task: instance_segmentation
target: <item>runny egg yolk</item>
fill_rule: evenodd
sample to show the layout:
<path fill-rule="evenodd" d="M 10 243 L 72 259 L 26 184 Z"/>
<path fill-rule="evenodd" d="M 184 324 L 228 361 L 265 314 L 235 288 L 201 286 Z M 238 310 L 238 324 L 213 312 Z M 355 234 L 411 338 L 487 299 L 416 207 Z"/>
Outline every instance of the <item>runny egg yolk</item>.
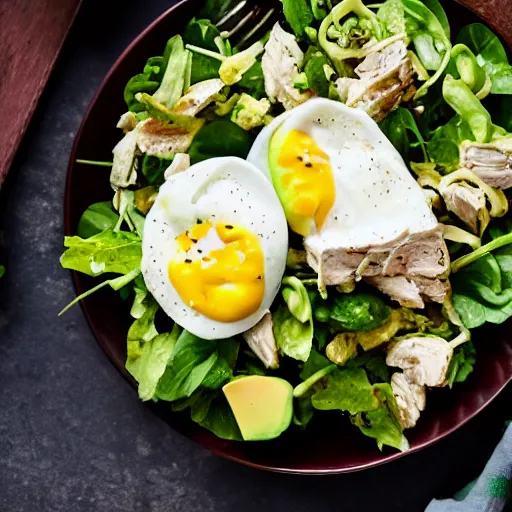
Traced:
<path fill-rule="evenodd" d="M 287 172 L 283 172 L 281 176 L 281 184 L 290 200 L 287 210 L 287 218 L 292 230 L 304 236 L 311 234 L 311 219 L 315 223 L 317 231 L 321 230 L 327 216 L 335 201 L 335 183 L 328 156 L 307 133 L 297 130 L 291 130 L 283 144 L 278 157 L 278 165 Z"/>
<path fill-rule="evenodd" d="M 243 319 L 257 311 L 264 299 L 264 257 L 258 237 L 241 226 L 225 224 L 200 223 L 196 225 L 176 238 L 181 254 L 185 253 L 185 259 L 171 260 L 168 267 L 169 279 L 183 301 L 192 308 L 210 319 L 222 322 L 233 322 Z M 196 243 L 208 235 L 213 228 L 224 247 L 212 250 L 206 254 L 202 251 L 192 251 Z"/>

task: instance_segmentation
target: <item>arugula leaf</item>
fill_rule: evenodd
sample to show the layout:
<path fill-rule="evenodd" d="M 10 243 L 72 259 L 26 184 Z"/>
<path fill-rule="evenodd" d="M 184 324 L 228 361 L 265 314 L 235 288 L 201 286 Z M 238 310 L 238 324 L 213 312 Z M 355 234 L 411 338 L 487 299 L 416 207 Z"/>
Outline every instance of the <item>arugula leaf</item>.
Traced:
<path fill-rule="evenodd" d="M 385 117 L 379 124 L 380 128 L 393 145 L 399 152 L 407 163 L 410 161 L 410 150 L 413 145 L 410 141 L 408 131 L 413 134 L 422 151 L 424 161 L 428 161 L 428 159 L 425 147 L 425 142 L 421 133 L 411 112 L 405 108 L 398 108 Z"/>
<path fill-rule="evenodd" d="M 114 228 L 119 220 L 119 216 L 113 210 L 111 201 L 95 203 L 88 207 L 86 211 L 82 215 L 79 221 L 77 231 L 79 237 L 84 238 L 89 238 L 105 230 Z"/>
<path fill-rule="evenodd" d="M 71 237 L 65 237 L 64 244 L 67 249 L 61 257 L 60 261 L 63 268 L 74 270 L 93 276 L 109 272 L 121 274 L 127 274 L 140 267 L 142 254 L 141 239 L 137 234 L 121 231 L 116 233 L 110 228 L 87 239 L 83 239 L 77 236 Z"/>
<path fill-rule="evenodd" d="M 345 330 L 357 332 L 366 332 L 374 330 L 384 324 L 389 318 L 391 310 L 379 295 L 364 292 L 355 292 L 348 294 L 338 294 L 335 296 L 333 306 L 329 317 Z"/>
<path fill-rule="evenodd" d="M 176 324 L 170 333 L 158 334 L 148 341 L 142 344 L 139 354 L 134 358 L 128 358 L 126 364 L 126 368 L 139 384 L 138 389 L 138 393 L 141 400 L 146 401 L 154 398 L 158 383 L 164 372 L 180 333 L 180 329 Z"/>
<path fill-rule="evenodd" d="M 173 411 L 182 411 L 190 407 L 191 419 L 217 436 L 222 439 L 238 441 L 243 440 L 235 418 L 229 405 L 222 391 L 211 391 L 200 389 L 194 393 L 191 397 L 173 403 Z"/>
<path fill-rule="evenodd" d="M 457 42 L 464 44 L 471 49 L 476 56 L 478 64 L 483 67 L 491 79 L 492 83 L 491 92 L 495 94 L 512 94 L 512 68 L 509 64 L 507 54 L 505 49 L 496 35 L 484 25 L 479 23 L 475 23 L 466 26 L 460 31 L 457 38 Z"/>
<path fill-rule="evenodd" d="M 252 138 L 250 134 L 229 120 L 223 119 L 218 119 L 203 126 L 194 138 L 189 150 L 189 154 L 191 158 L 191 163 L 194 164 L 209 158 L 224 156 L 237 156 L 245 159 L 249 152 L 252 142 Z M 222 133 L 222 137 L 218 136 Z"/>
<path fill-rule="evenodd" d="M 393 447 L 401 451 L 405 451 L 409 449 L 409 444 L 402 432 L 398 419 L 398 413 L 395 399 L 393 395 L 392 389 L 389 384 L 375 384 L 375 397 L 379 404 L 378 408 L 365 412 L 359 413 L 351 418 L 352 423 L 358 427 L 362 433 L 375 439 L 380 450 L 382 450 L 384 445 Z"/>
<path fill-rule="evenodd" d="M 310 4 L 308 0 L 282 0 L 283 6 L 283 12 L 288 23 L 296 35 L 301 38 L 305 33 L 305 28 L 310 26 L 314 19 Z"/>
<path fill-rule="evenodd" d="M 315 392 L 311 398 L 314 408 L 321 410 L 337 410 L 348 411 L 351 415 L 366 411 L 373 410 L 379 406 L 379 402 L 375 395 L 376 385 L 371 385 L 365 371 L 361 368 L 347 368 L 343 370 L 339 369 L 328 374 L 326 378 L 325 388 Z"/>
<path fill-rule="evenodd" d="M 169 363 L 157 386 L 156 396 L 163 400 L 172 401 L 191 396 L 194 391 L 200 387 L 203 381 L 218 360 L 217 341 L 208 340 L 204 340 L 195 336 L 187 331 L 183 331 L 174 347 L 172 355 Z"/>
<path fill-rule="evenodd" d="M 450 364 L 447 374 L 447 380 L 450 388 L 452 388 L 454 383 L 459 383 L 464 382 L 474 369 L 474 365 L 476 362 L 476 351 L 473 343 L 469 341 L 458 347 L 455 351 Z"/>

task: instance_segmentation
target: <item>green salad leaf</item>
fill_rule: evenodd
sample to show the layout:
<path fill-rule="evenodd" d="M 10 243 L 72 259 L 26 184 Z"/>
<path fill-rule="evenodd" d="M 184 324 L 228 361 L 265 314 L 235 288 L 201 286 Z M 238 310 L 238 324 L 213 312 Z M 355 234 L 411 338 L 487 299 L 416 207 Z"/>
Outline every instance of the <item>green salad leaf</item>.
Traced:
<path fill-rule="evenodd" d="M 342 328 L 348 331 L 361 332 L 372 331 L 387 322 L 391 313 L 391 309 L 387 305 L 380 296 L 372 293 L 362 292 L 354 292 L 350 294 L 339 294 L 335 297 L 330 315 L 331 320 L 333 320 Z"/>
<path fill-rule="evenodd" d="M 224 156 L 236 156 L 245 159 L 249 152 L 252 142 L 252 138 L 250 134 L 229 120 L 223 119 L 218 119 L 204 125 L 199 131 L 195 137 L 189 150 L 192 165 L 209 158 Z M 222 133 L 222 137 L 218 136 Z"/>
<path fill-rule="evenodd" d="M 187 331 L 183 331 L 178 339 L 171 356 L 170 361 L 163 374 L 158 384 L 156 392 L 156 396 L 160 399 L 168 401 L 172 401 L 191 396 L 194 391 L 200 387 L 203 381 L 216 363 L 219 356 L 217 350 L 217 341 L 204 340 L 195 336 Z"/>
<path fill-rule="evenodd" d="M 170 333 L 157 334 L 148 341 L 143 343 L 137 356 L 126 360 L 126 368 L 138 383 L 138 393 L 141 400 L 146 401 L 154 398 L 158 383 L 164 372 L 169 361 L 180 332 L 180 328 L 176 325 Z"/>
<path fill-rule="evenodd" d="M 305 33 L 305 29 L 311 25 L 314 19 L 313 14 L 309 0 L 282 0 L 284 15 L 288 23 L 294 32 L 298 37 L 302 37 Z"/>
<path fill-rule="evenodd" d="M 456 349 L 452 358 L 450 364 L 447 374 L 447 379 L 449 387 L 452 388 L 454 384 L 464 382 L 473 371 L 476 360 L 476 351 L 472 342 L 468 341 Z"/>
<path fill-rule="evenodd" d="M 304 69 L 308 84 L 308 88 L 320 97 L 329 98 L 330 82 L 326 75 L 326 68 L 329 64 L 328 60 L 322 52 L 314 48 L 316 47 L 310 47 L 309 55 L 306 56 L 306 63 Z"/>
<path fill-rule="evenodd" d="M 383 132 L 402 156 L 407 163 L 411 160 L 410 154 L 415 145 L 419 145 L 422 152 L 424 161 L 428 160 L 425 146 L 425 142 L 421 133 L 411 112 L 405 108 L 398 108 L 386 116 L 379 124 L 379 126 Z M 415 137 L 416 141 L 413 145 L 409 138 L 409 132 Z"/>
<path fill-rule="evenodd" d="M 451 44 L 450 39 L 445 30 L 445 15 L 441 16 L 442 8 L 437 2 L 430 2 L 437 14 L 441 17 L 442 21 L 437 17 L 435 13 L 419 0 L 402 0 L 404 7 L 406 18 L 406 31 L 408 36 L 414 43 L 417 55 L 424 67 L 428 70 L 436 72 L 418 89 L 415 95 L 415 99 L 420 98 L 426 94 L 428 90 L 442 75 L 450 59 Z"/>
<path fill-rule="evenodd" d="M 401 0 L 386 0 L 379 8 L 377 15 L 378 19 L 385 24 L 387 31 L 390 35 L 405 34 L 406 32 L 406 27 L 404 6 Z"/>
<path fill-rule="evenodd" d="M 512 68 L 509 64 L 507 54 L 505 49 L 496 35 L 484 25 L 479 23 L 475 23 L 466 26 L 460 31 L 457 38 L 457 42 L 466 45 L 475 54 L 478 64 L 484 68 L 492 83 L 491 92 L 495 94 L 512 94 Z"/>
<path fill-rule="evenodd" d="M 356 414 L 352 419 L 352 423 L 360 429 L 362 433 L 375 439 L 380 450 L 382 450 L 384 445 L 393 447 L 401 451 L 405 451 L 409 449 L 409 444 L 403 433 L 398 420 L 398 413 L 395 399 L 393 395 L 392 389 L 389 384 L 375 384 L 375 397 L 379 404 L 377 408 L 369 411 Z"/>
<path fill-rule="evenodd" d="M 365 371 L 361 368 L 349 368 L 345 369 L 339 369 L 328 374 L 323 388 L 314 393 L 311 400 L 314 407 L 320 410 L 336 410 L 347 411 L 352 415 L 365 411 L 369 411 L 378 407 L 379 403 L 375 395 L 376 385 L 371 385 Z"/>
<path fill-rule="evenodd" d="M 202 427 L 210 431 L 218 437 L 222 439 L 238 441 L 242 441 L 243 439 L 232 411 L 222 391 L 212 391 L 204 389 L 199 389 L 188 398 L 172 403 L 173 411 L 182 411 L 188 408 L 190 409 L 191 419 Z"/>
<path fill-rule="evenodd" d="M 67 249 L 61 257 L 60 261 L 63 268 L 78 271 L 91 276 L 95 276 L 105 273 L 127 274 L 140 267 L 142 255 L 141 240 L 138 234 L 121 231 L 115 232 L 110 228 L 87 239 L 83 239 L 77 236 L 71 237 L 65 237 L 64 244 Z"/>
<path fill-rule="evenodd" d="M 247 93 L 254 97 L 255 99 L 259 99 L 265 95 L 265 87 L 261 61 L 257 61 L 243 76 L 238 85 L 240 87 Z"/>
<path fill-rule="evenodd" d="M 370 351 L 357 356 L 357 357 L 351 359 L 346 363 L 346 367 L 351 368 L 351 367 L 358 368 L 364 368 L 371 382 L 389 382 L 391 377 L 391 372 L 389 367 L 386 363 L 386 357 L 384 352 Z"/>
<path fill-rule="evenodd" d="M 108 229 L 113 229 L 116 225 L 119 219 L 119 215 L 112 209 L 112 202 L 108 201 L 104 202 L 95 203 L 88 207 L 86 211 L 82 215 L 79 221 L 77 231 L 79 237 L 84 238 L 89 238 L 100 233 Z"/>
<path fill-rule="evenodd" d="M 142 173 L 150 185 L 161 186 L 165 180 L 164 175 L 165 171 L 171 164 L 173 160 L 164 159 L 149 155 L 144 155 L 142 162 L 142 167 L 141 169 Z"/>

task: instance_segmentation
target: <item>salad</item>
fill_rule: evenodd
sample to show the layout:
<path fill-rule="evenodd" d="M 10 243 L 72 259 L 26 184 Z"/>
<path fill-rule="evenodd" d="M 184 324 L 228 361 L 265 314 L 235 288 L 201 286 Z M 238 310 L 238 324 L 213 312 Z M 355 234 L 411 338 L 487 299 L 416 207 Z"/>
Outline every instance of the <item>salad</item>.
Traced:
<path fill-rule="evenodd" d="M 366 6 L 361 0 L 282 0 L 280 18 L 253 41 L 244 37 L 238 47 L 232 42 L 236 29 L 224 30 L 225 15 L 234 4 L 228 0 L 209 0 L 200 15 L 189 22 L 183 33 L 170 38 L 161 56 L 150 57 L 141 73 L 129 79 L 125 89 L 126 112 L 120 112 L 120 140 L 107 162 L 78 161 L 82 164 L 109 166 L 114 199 L 89 206 L 78 223 L 76 236 L 65 237 L 62 267 L 105 279 L 65 308 L 104 287 L 115 289 L 126 303 L 133 321 L 128 331 L 126 368 L 137 382 L 140 399 L 168 402 L 173 411 L 189 411 L 192 420 L 225 440 L 273 440 L 288 429 L 304 429 L 325 410 L 334 410 L 379 445 L 407 451 L 406 431 L 420 422 L 430 388 L 445 387 L 445 392 L 470 376 L 478 356 L 471 339 L 472 330 L 488 323 L 500 324 L 512 316 L 512 222 L 508 211 L 512 172 L 512 68 L 500 40 L 483 24 L 470 24 L 454 35 L 439 0 L 390 0 Z"/>

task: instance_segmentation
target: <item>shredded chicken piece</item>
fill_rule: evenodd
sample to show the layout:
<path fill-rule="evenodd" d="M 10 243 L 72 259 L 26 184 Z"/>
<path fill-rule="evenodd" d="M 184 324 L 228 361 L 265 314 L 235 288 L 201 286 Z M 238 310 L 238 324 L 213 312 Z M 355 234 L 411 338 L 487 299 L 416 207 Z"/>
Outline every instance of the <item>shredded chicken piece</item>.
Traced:
<path fill-rule="evenodd" d="M 268 311 L 264 316 L 256 325 L 244 333 L 243 336 L 245 340 L 251 349 L 267 368 L 275 369 L 279 367 L 278 351 L 276 341 L 273 332 L 272 314 Z"/>
<path fill-rule="evenodd" d="M 117 128 L 122 129 L 125 134 L 135 129 L 138 123 L 138 120 L 136 116 L 133 112 L 129 111 L 121 116 L 116 126 Z"/>
<path fill-rule="evenodd" d="M 136 184 L 137 178 L 136 160 L 137 150 L 137 129 L 127 133 L 118 143 L 113 150 L 113 164 L 110 175 L 110 183 L 114 189 L 121 188 L 126 188 L 132 185 Z"/>
<path fill-rule="evenodd" d="M 409 307 L 424 307 L 423 298 L 439 302 L 443 302 L 449 287 L 446 281 L 449 264 L 449 255 L 443 236 L 443 227 L 439 225 L 430 231 L 411 234 L 406 233 L 387 243 L 358 249 L 342 247 L 318 252 L 306 242 L 305 245 L 308 252 L 308 264 L 319 273 L 321 282 L 327 285 L 343 285 L 364 279 L 377 287 L 404 306 Z"/>
<path fill-rule="evenodd" d="M 137 141 L 138 146 L 143 153 L 161 158 L 169 158 L 178 153 L 185 153 L 192 141 L 196 132 L 187 129 L 181 126 L 167 123 L 151 118 L 139 124 L 137 131 L 138 132 Z"/>
<path fill-rule="evenodd" d="M 479 188 L 474 187 L 465 182 L 457 182 L 451 184 L 440 191 L 448 210 L 452 212 L 469 227 L 472 232 L 477 235 L 481 235 L 485 230 L 490 221 L 490 215 L 486 205 L 486 197 L 483 191 Z"/>
<path fill-rule="evenodd" d="M 461 144 L 460 149 L 460 167 L 469 169 L 482 179 L 486 183 L 491 187 L 504 190 L 512 187 L 512 137 L 497 138 L 493 143 L 482 144 L 466 141 Z"/>
<path fill-rule="evenodd" d="M 355 68 L 355 72 L 359 77 L 359 79 L 341 77 L 337 80 L 336 85 L 341 99 L 346 102 L 347 106 L 361 108 L 377 121 L 382 120 L 389 112 L 397 107 L 405 98 L 410 97 L 411 90 L 409 90 L 413 85 L 413 69 L 404 41 L 399 40 L 379 51 L 372 52 Z"/>
<path fill-rule="evenodd" d="M 265 83 L 265 88 L 267 95 L 272 102 L 278 101 L 283 104 L 284 108 L 288 110 L 297 106 L 308 99 L 309 95 L 301 93 L 294 86 L 294 80 L 299 73 L 299 69 L 304 59 L 304 55 L 297 42 L 294 36 L 284 31 L 277 22 L 271 31 L 270 38 L 265 46 L 265 50 L 262 60 L 262 66 Z"/>
<path fill-rule="evenodd" d="M 225 86 L 221 79 L 210 79 L 199 82 L 193 85 L 185 92 L 184 96 L 180 98 L 174 106 L 173 111 L 178 114 L 194 117 L 211 103 L 215 100 L 216 95 L 220 93 Z"/>
<path fill-rule="evenodd" d="M 179 153 L 175 155 L 171 164 L 164 173 L 165 180 L 169 179 L 173 175 L 178 173 L 183 172 L 189 168 L 191 164 L 189 154 L 183 153 Z"/>
<path fill-rule="evenodd" d="M 410 382 L 421 386 L 438 387 L 446 385 L 446 375 L 453 353 L 453 344 L 439 337 L 423 336 L 415 336 L 398 341 L 390 346 L 386 358 L 386 362 L 389 366 L 401 368 L 404 372 Z"/>
<path fill-rule="evenodd" d="M 425 408 L 426 404 L 426 394 L 424 386 L 420 386 L 414 383 L 410 382 L 406 375 L 402 373 L 394 373 L 391 379 L 391 385 L 396 401 L 399 413 L 399 420 L 403 429 L 412 428 L 416 425 L 421 413 Z"/>

